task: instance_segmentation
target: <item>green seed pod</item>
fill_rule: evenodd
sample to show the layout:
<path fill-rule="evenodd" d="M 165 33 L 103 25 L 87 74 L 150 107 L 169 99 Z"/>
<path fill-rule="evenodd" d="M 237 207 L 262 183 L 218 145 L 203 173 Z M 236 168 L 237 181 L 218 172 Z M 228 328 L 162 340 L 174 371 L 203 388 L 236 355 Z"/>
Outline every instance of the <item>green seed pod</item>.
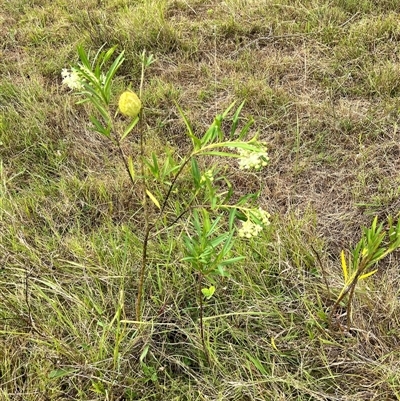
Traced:
<path fill-rule="evenodd" d="M 129 117 L 136 118 L 138 115 L 140 111 L 142 106 L 141 102 L 139 98 L 134 92 L 126 91 L 121 94 L 121 95 L 119 99 L 119 109 L 122 114 Z"/>

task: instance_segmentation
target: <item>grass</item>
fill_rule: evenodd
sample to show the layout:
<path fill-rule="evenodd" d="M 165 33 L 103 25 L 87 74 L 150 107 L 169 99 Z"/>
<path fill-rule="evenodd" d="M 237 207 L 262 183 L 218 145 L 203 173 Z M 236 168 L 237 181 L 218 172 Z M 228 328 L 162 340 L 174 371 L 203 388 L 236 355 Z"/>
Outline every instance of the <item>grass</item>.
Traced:
<path fill-rule="evenodd" d="M 398 58 L 400 27 L 397 0 L 339 0 L 273 1 L 231 0 L 223 2 L 190 0 L 138 1 L 10 1 L 5 3 L 0 16 L 0 362 L 0 400 L 8 400 L 342 400 L 400 400 L 399 253 L 381 262 L 377 274 L 361 282 L 354 301 L 352 330 L 344 333 L 327 326 L 326 315 L 342 288 L 340 251 L 352 248 L 361 236 L 361 228 L 378 215 L 380 220 L 399 214 L 399 111 L 400 73 Z M 190 289 L 197 283 L 183 263 L 180 235 L 169 245 L 161 234 L 152 241 L 149 249 L 150 271 L 146 278 L 143 323 L 135 323 L 136 272 L 140 269 L 142 230 L 140 195 L 131 185 L 114 149 L 89 129 L 87 108 L 76 105 L 74 97 L 61 86 L 61 69 L 75 63 L 78 43 L 94 52 L 105 43 L 125 50 L 127 59 L 117 77 L 117 89 L 138 88 L 140 77 L 139 57 L 144 47 L 158 59 L 149 70 L 143 99 L 151 149 L 162 149 L 167 140 L 171 151 L 183 154 L 187 146 L 183 124 L 173 103 L 178 101 L 199 133 L 234 100 L 246 100 L 242 118 L 253 116 L 261 138 L 269 143 L 271 162 L 268 168 L 256 176 L 232 168 L 230 174 L 238 192 L 261 189 L 260 203 L 272 214 L 272 226 L 260 239 L 238 242 L 236 252 L 247 257 L 230 269 L 231 277 L 218 280 L 216 295 L 204 304 L 205 339 L 211 363 L 204 358 L 198 324 L 199 310 Z M 132 138 L 125 151 L 138 152 L 137 138 Z"/>

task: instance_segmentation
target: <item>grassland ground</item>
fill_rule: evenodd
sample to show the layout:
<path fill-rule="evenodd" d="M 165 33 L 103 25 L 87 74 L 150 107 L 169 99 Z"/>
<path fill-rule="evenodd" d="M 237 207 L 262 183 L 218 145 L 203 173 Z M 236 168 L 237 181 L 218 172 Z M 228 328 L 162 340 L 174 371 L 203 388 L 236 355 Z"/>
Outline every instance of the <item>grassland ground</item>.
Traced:
<path fill-rule="evenodd" d="M 390 214 L 397 220 L 400 208 L 400 6 L 398 0 L 213 0 L 0 0 L 0 401 L 105 400 L 303 400 L 400 400 L 400 267 L 398 251 L 380 263 L 376 274 L 359 284 L 353 301 L 351 330 L 338 330 L 326 323 L 326 315 L 342 288 L 341 249 L 351 250 L 375 215 L 383 222 Z M 161 236 L 152 239 L 149 250 L 150 267 L 146 276 L 143 322 L 133 323 L 143 228 L 141 201 L 113 147 L 91 130 L 87 105 L 76 105 L 77 98 L 61 84 L 61 70 L 78 62 L 76 49 L 79 44 L 93 54 L 103 45 L 125 50 L 126 60 L 118 74 L 114 98 L 128 85 L 137 90 L 140 80 L 140 55 L 145 47 L 157 60 L 148 70 L 143 98 L 149 148 L 161 153 L 166 147 L 182 155 L 189 144 L 175 102 L 184 110 L 199 135 L 230 102 L 246 100 L 241 121 L 254 117 L 254 129 L 269 146 L 270 164 L 262 173 L 245 173 L 232 163 L 228 171 L 238 193 L 260 190 L 260 204 L 272 214 L 272 225 L 257 239 L 238 241 L 234 251 L 247 257 L 230 269 L 231 277 L 219 280 L 215 296 L 206 302 L 204 324 L 210 364 L 204 358 L 198 322 L 199 310 L 191 289 L 197 281 L 183 262 L 180 235 L 171 243 Z M 138 141 L 134 136 L 124 150 L 134 155 L 138 153 Z M 337 315 L 347 312 L 342 305 Z"/>

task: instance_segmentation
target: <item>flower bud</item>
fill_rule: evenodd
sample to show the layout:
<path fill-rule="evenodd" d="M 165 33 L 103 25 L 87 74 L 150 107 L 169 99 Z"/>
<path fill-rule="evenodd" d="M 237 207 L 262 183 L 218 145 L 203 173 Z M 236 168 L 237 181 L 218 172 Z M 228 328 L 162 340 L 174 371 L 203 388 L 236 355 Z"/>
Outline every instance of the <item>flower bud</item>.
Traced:
<path fill-rule="evenodd" d="M 121 95 L 119 99 L 119 109 L 122 114 L 129 117 L 136 118 L 138 115 L 140 111 L 142 106 L 141 102 L 139 98 L 134 92 L 126 91 L 121 94 Z"/>

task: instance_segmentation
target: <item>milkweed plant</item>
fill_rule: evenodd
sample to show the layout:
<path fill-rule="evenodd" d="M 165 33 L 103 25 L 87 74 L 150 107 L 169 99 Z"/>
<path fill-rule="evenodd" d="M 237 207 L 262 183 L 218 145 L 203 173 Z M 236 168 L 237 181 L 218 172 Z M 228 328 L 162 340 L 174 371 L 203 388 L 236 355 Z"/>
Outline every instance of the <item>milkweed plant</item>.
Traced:
<path fill-rule="evenodd" d="M 142 302 L 145 278 L 148 265 L 148 243 L 160 233 L 169 233 L 174 224 L 182 224 L 183 254 L 181 261 L 189 265 L 197 274 L 197 292 L 200 314 L 200 328 L 204 351 L 206 355 L 203 327 L 203 302 L 211 298 L 215 292 L 216 276 L 228 276 L 227 267 L 243 259 L 244 255 L 233 255 L 233 245 L 238 236 L 248 240 L 255 237 L 270 224 L 270 214 L 256 205 L 258 194 L 247 194 L 234 200 L 233 186 L 227 177 L 220 173 L 221 159 L 236 159 L 239 169 L 257 171 L 268 165 L 269 159 L 266 144 L 258 139 L 257 135 L 250 137 L 250 129 L 254 120 L 248 121 L 239 129 L 239 118 L 244 102 L 234 109 L 234 102 L 222 113 L 217 116 L 202 136 L 195 135 L 191 124 L 179 105 L 175 105 L 185 125 L 186 133 L 191 142 L 190 152 L 183 156 L 178 156 L 169 151 L 166 143 L 163 155 L 151 151 L 146 144 L 146 128 L 142 104 L 145 72 L 154 61 L 153 55 L 141 54 L 141 78 L 138 93 L 128 90 L 115 96 L 113 85 L 117 73 L 124 61 L 124 51 L 115 57 L 115 47 L 105 51 L 101 48 L 92 58 L 82 47 L 78 47 L 79 63 L 61 72 L 63 85 L 78 96 L 78 104 L 89 103 L 92 107 L 92 113 L 89 118 L 94 131 L 111 141 L 116 148 L 134 188 L 140 188 L 142 203 L 144 230 L 142 242 L 142 255 L 138 278 L 138 287 L 136 301 L 136 323 L 140 323 L 142 316 Z M 125 155 L 122 145 L 134 131 L 140 139 L 140 155 Z M 204 171 L 200 168 L 199 159 L 206 156 L 215 162 Z M 190 194 L 174 202 L 174 197 L 188 189 L 188 180 L 180 180 L 181 176 L 189 177 Z M 224 133 L 223 122 L 230 116 L 230 132 Z M 131 276 L 137 277 L 136 270 Z"/>

